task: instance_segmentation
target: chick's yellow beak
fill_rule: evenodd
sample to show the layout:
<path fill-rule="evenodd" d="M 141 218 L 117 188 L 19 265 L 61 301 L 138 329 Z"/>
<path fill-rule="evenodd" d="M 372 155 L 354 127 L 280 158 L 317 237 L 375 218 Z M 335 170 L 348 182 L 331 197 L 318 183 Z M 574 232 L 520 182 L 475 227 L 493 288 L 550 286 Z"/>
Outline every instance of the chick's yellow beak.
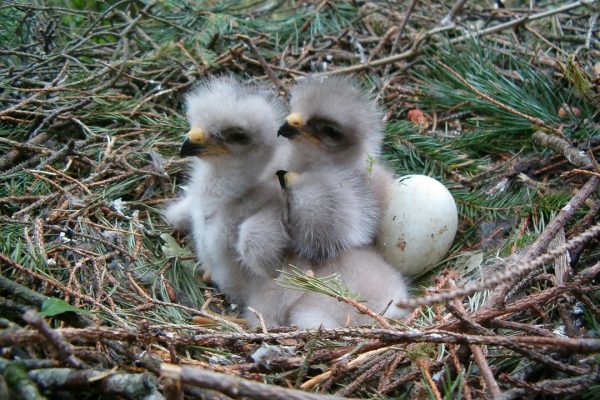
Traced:
<path fill-rule="evenodd" d="M 229 151 L 222 143 L 214 143 L 214 140 L 207 135 L 201 128 L 192 128 L 187 134 L 187 136 L 180 149 L 180 157 L 191 156 L 202 156 L 222 154 L 227 154 Z"/>
<path fill-rule="evenodd" d="M 314 135 L 311 131 L 306 129 L 304 120 L 303 116 L 299 113 L 295 112 L 288 115 L 284 124 L 279 128 L 277 136 L 283 136 L 291 140 L 298 138 L 302 138 L 314 144 L 319 144 L 320 142 L 319 138 Z"/>
<path fill-rule="evenodd" d="M 285 123 L 280 127 L 278 131 L 277 136 L 284 136 L 285 138 L 292 139 L 303 133 L 302 129 L 303 125 L 303 119 L 301 113 L 292 113 L 286 117 Z"/>
<path fill-rule="evenodd" d="M 292 113 L 287 116 L 286 118 L 286 122 L 291 126 L 297 128 L 301 128 L 303 125 L 303 118 L 301 114 L 296 112 L 297 113 Z"/>
<path fill-rule="evenodd" d="M 299 173 L 298 173 L 291 171 L 279 170 L 275 173 L 278 178 L 281 188 L 285 190 L 291 186 L 297 181 L 299 177 Z"/>
<path fill-rule="evenodd" d="M 193 144 L 203 144 L 206 140 L 207 136 L 205 132 L 200 128 L 192 128 L 187 134 L 187 136 Z"/>

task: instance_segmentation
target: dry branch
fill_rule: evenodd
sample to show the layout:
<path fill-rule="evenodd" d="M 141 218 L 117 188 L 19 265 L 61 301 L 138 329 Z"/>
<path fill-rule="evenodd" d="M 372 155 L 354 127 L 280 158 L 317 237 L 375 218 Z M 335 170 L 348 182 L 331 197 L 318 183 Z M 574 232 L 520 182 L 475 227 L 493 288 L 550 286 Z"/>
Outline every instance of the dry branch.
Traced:
<path fill-rule="evenodd" d="M 23 319 L 30 325 L 38 330 L 48 341 L 55 349 L 57 352 L 58 358 L 62 360 L 73 368 L 83 368 L 84 364 L 76 357 L 74 356 L 71 345 L 65 342 L 60 333 L 50 327 L 36 311 L 30 310 L 24 314 Z"/>
<path fill-rule="evenodd" d="M 247 380 L 198 368 L 188 367 L 183 367 L 167 364 L 161 365 L 161 376 L 174 380 L 179 380 L 184 384 L 215 390 L 233 397 L 249 397 L 255 399 L 271 400 L 275 399 L 288 400 L 313 400 L 342 399 L 342 397 L 316 394 L 293 389 L 288 389 Z"/>

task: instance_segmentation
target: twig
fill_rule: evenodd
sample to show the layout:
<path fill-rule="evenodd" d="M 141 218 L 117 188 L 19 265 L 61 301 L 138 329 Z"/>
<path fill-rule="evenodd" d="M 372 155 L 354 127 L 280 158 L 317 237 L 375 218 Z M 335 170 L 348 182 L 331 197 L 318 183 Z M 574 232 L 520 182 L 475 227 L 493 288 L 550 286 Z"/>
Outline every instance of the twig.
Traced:
<path fill-rule="evenodd" d="M 487 361 L 479 345 L 470 344 L 469 348 L 473 356 L 475 361 L 479 367 L 481 374 L 493 397 L 495 398 L 501 394 L 501 392 Z M 458 318 L 471 324 L 475 324 L 466 315 L 466 311 L 462 303 L 459 299 L 455 299 L 445 305 L 448 307 L 451 303 L 454 306 L 457 312 L 453 314 Z M 453 280 L 449 280 L 449 287 L 452 289 L 457 288 Z M 486 328 L 480 327 L 484 329 Z"/>
<path fill-rule="evenodd" d="M 119 373 L 112 371 L 82 370 L 76 370 L 65 368 L 49 368 L 29 371 L 28 376 L 41 387 L 48 391 L 56 392 L 62 390 L 68 389 L 72 390 L 76 388 L 81 390 L 94 388 L 104 396 L 112 398 L 115 396 L 119 398 L 134 399 L 163 400 L 164 398 L 158 391 L 158 383 L 156 378 L 148 372 L 135 374 Z"/>
<path fill-rule="evenodd" d="M 589 29 L 588 30 L 586 37 L 585 43 L 585 47 L 589 49 L 591 45 L 591 41 L 593 36 L 594 28 L 598 19 L 600 13 L 596 12 L 590 15 Z"/>
<path fill-rule="evenodd" d="M 80 369 L 84 367 L 84 365 L 78 358 L 74 356 L 71 345 L 65 341 L 59 332 L 51 328 L 41 316 L 34 310 L 29 310 L 23 315 L 23 319 L 30 325 L 38 330 L 49 342 L 57 351 L 57 354 L 59 358 L 70 366 L 74 368 Z"/>
<path fill-rule="evenodd" d="M 374 357 L 379 355 L 388 350 L 388 347 L 374 350 L 364 353 L 360 355 L 350 362 L 345 366 L 347 370 L 355 368 L 363 364 Z M 300 387 L 305 390 L 308 390 L 325 381 L 331 377 L 333 373 L 331 369 L 327 371 L 318 375 L 303 383 Z"/>
<path fill-rule="evenodd" d="M 504 329 L 515 330 L 519 330 L 530 333 L 534 335 L 552 337 L 556 337 L 556 335 L 549 331 L 545 329 L 543 329 L 531 324 L 522 323 L 500 319 L 493 319 L 487 323 L 493 327 Z"/>
<path fill-rule="evenodd" d="M 561 177 L 569 177 L 575 175 L 585 175 L 590 177 L 593 176 L 600 177 L 600 172 L 596 172 L 579 169 L 573 169 L 571 170 L 566 172 L 562 174 L 561 173 Z"/>
<path fill-rule="evenodd" d="M 451 25 L 457 13 L 459 13 L 462 9 L 467 0 L 458 0 L 453 6 L 446 16 L 440 21 L 440 25 L 446 26 Z"/>
<path fill-rule="evenodd" d="M 549 10 L 520 18 L 492 27 L 476 32 L 469 32 L 463 35 L 450 40 L 449 43 L 453 45 L 502 31 L 522 24 L 526 22 L 544 18 L 580 7 L 584 5 L 593 4 L 594 0 L 581 0 Z M 413 48 L 402 53 L 386 57 L 373 61 L 361 64 L 340 68 L 322 73 L 321 75 L 343 74 L 356 72 L 392 63 L 414 57 L 423 53 L 423 49 L 414 46 Z M 424 39 L 427 39 L 449 28 L 435 28 L 429 31 L 424 34 Z"/>
<path fill-rule="evenodd" d="M 412 0 L 407 10 L 404 18 L 398 29 L 398 36 L 397 36 L 392 49 L 392 52 L 395 52 L 395 49 L 397 49 L 399 41 L 399 38 L 402 32 L 406 26 L 418 0 Z"/>
<path fill-rule="evenodd" d="M 419 0 L 412 0 L 408 7 L 404 18 L 397 31 L 393 42 L 391 48 L 390 55 L 394 55 L 397 52 L 400 45 L 400 38 L 402 37 L 402 33 L 407 24 L 412 13 L 418 1 Z M 384 70 L 383 75 L 386 76 L 389 74 L 391 64 L 392 63 L 388 64 Z M 371 62 L 371 58 L 369 58 L 368 61 Z"/>
<path fill-rule="evenodd" d="M 391 325 L 386 321 L 384 317 L 373 311 L 363 304 L 348 296 L 344 296 L 340 299 L 355 308 L 359 313 L 365 314 L 374 319 L 383 327 L 387 329 L 391 329 Z"/>
<path fill-rule="evenodd" d="M 19 148 L 16 148 L 5 154 L 0 158 L 0 171 L 4 170 L 10 167 L 19 156 L 21 153 Z M 49 135 L 44 132 L 30 139 L 26 144 L 34 146 L 38 144 L 44 143 L 49 140 Z"/>
<path fill-rule="evenodd" d="M 396 355 L 394 360 L 389 364 L 387 366 L 384 372 L 381 376 L 378 385 L 378 391 L 382 391 L 383 388 L 389 385 L 393 374 L 396 369 L 400 363 L 406 359 L 406 355 L 400 351 Z"/>
<path fill-rule="evenodd" d="M 0 358 L 0 373 L 5 382 L 11 389 L 12 396 L 21 400 L 46 400 L 46 397 L 43 396 L 34 382 L 28 377 L 27 372 L 23 366 L 19 362 L 5 360 L 4 358 Z M 9 398 L 7 393 L 6 398 Z"/>
<path fill-rule="evenodd" d="M 63 172 L 54 168 L 49 165 L 46 165 L 45 168 L 55 174 L 59 175 L 73 184 L 78 186 L 87 194 L 92 196 L 92 192 L 80 181 L 76 179 L 71 177 Z"/>
<path fill-rule="evenodd" d="M 32 152 L 40 153 L 46 155 L 52 151 L 47 148 L 30 143 L 32 142 L 26 143 L 22 143 L 11 140 L 6 138 L 0 137 L 0 143 L 6 144 L 11 146 L 20 151 L 25 150 Z"/>
<path fill-rule="evenodd" d="M 390 352 L 390 354 L 384 354 L 377 359 L 373 360 L 376 361 L 365 371 L 362 374 L 355 378 L 347 385 L 342 389 L 337 391 L 336 393 L 344 397 L 348 397 L 358 388 L 369 379 L 382 370 L 396 359 L 397 359 L 398 355 L 396 352 Z"/>
<path fill-rule="evenodd" d="M 575 290 L 575 296 L 581 300 L 589 310 L 591 312 L 595 315 L 597 319 L 600 319 L 600 308 L 594 304 L 590 298 L 585 294 L 580 291 Z"/>
<path fill-rule="evenodd" d="M 311 24 L 313 19 L 314 19 L 314 15 L 318 15 L 324 7 L 328 2 L 328 0 L 322 0 L 315 9 L 313 13 L 309 15 L 302 27 L 300 28 L 300 32 L 305 32 Z"/>
<path fill-rule="evenodd" d="M 305 72 L 293 69 L 283 67 L 276 65 L 268 65 L 272 68 L 271 69 L 279 71 L 284 72 L 293 76 L 293 75 L 304 76 L 309 75 Z M 239 58 L 244 61 L 254 65 L 262 66 L 263 64 L 260 62 L 243 54 L 239 54 Z"/>
<path fill-rule="evenodd" d="M 255 316 L 258 319 L 262 334 L 263 333 L 268 333 L 268 330 L 265 322 L 263 317 L 261 313 L 251 307 L 247 307 L 249 311 L 251 311 Z"/>
<path fill-rule="evenodd" d="M 270 400 L 327 400 L 342 399 L 342 397 L 304 392 L 299 390 L 285 388 L 247 380 L 241 378 L 197 368 L 184 366 L 184 367 L 168 364 L 161 364 L 161 377 L 167 377 L 172 380 L 179 380 L 184 384 L 215 390 L 233 397 L 247 397 L 255 399 Z"/>
<path fill-rule="evenodd" d="M 434 396 L 436 400 L 442 400 L 442 396 L 437 386 L 433 380 L 429 367 L 429 362 L 427 358 L 418 358 L 416 361 L 416 365 L 421 369 L 422 373 L 429 385 Z"/>
<path fill-rule="evenodd" d="M 563 285 L 559 285 L 543 291 L 515 301 L 505 305 L 502 309 L 487 307 L 483 307 L 475 313 L 469 316 L 471 320 L 481 323 L 497 317 L 507 315 L 525 310 L 535 305 L 542 305 L 555 299 L 562 294 L 581 288 L 581 283 L 592 279 L 600 273 L 600 263 L 599 263 L 581 272 L 572 282 Z M 437 329 L 452 330 L 460 329 L 461 322 L 452 321 L 443 323 L 436 326 Z"/>
<path fill-rule="evenodd" d="M 288 95 L 288 91 L 285 86 L 276 76 L 273 72 L 272 68 L 266 61 L 262 55 L 256 47 L 256 46 L 250 37 L 243 35 L 237 35 L 238 38 L 248 45 L 260 63 L 264 70 L 267 75 L 280 91 L 287 97 Z"/>
<path fill-rule="evenodd" d="M 475 361 L 479 367 L 482 375 L 483 379 L 488 387 L 494 398 L 501 395 L 500 389 L 496 381 L 484 355 L 480 347 L 476 345 L 469 345 L 469 349 L 470 349 L 473 355 Z"/>
<path fill-rule="evenodd" d="M 574 214 L 577 209 L 597 190 L 600 185 L 600 177 L 593 176 L 571 199 L 561 210 L 557 216 L 547 225 L 543 232 L 534 243 L 527 251 L 523 258 L 530 259 L 540 255 L 566 223 Z M 497 304 L 503 302 L 510 289 L 508 285 L 504 284 L 496 289 L 488 300 L 490 304 Z M 578 235 L 562 246 L 558 246 L 555 250 L 565 247 L 569 243 L 574 239 L 581 238 L 575 246 L 568 245 L 569 249 L 564 249 L 563 252 L 579 246 L 595 236 L 595 234 L 586 238 Z M 561 256 L 560 252 L 557 256 Z"/>
<path fill-rule="evenodd" d="M 582 151 L 572 146 L 567 140 L 562 137 L 547 134 L 541 131 L 535 131 L 532 136 L 535 142 L 542 146 L 549 148 L 562 155 L 572 164 L 581 168 L 591 166 L 590 158 Z"/>
<path fill-rule="evenodd" d="M 202 317 L 211 319 L 238 332 L 244 332 L 243 328 L 236 323 L 211 313 L 207 313 L 185 305 L 169 302 L 162 301 L 155 299 L 151 297 L 141 288 L 133 278 L 132 273 L 127 273 L 130 282 L 136 291 L 145 299 L 152 304 L 163 306 L 168 306 L 182 309 L 187 311 L 195 315 L 198 315 Z"/>
<path fill-rule="evenodd" d="M 553 349 L 578 353 L 590 353 L 600 351 L 600 339 L 535 336 L 507 336 L 471 335 L 436 329 L 421 332 L 416 330 L 404 331 L 383 329 L 347 328 L 311 330 L 264 334 L 260 333 L 227 333 L 215 332 L 187 335 L 174 332 L 164 335 L 159 332 L 146 332 L 147 340 L 162 343 L 178 345 L 190 345 L 213 346 L 217 343 L 223 345 L 231 341 L 240 340 L 257 343 L 265 341 L 275 341 L 287 339 L 294 339 L 303 340 L 312 338 L 319 332 L 323 340 L 327 339 L 344 337 L 348 339 L 354 338 L 358 340 L 371 339 L 378 339 L 389 346 L 401 343 L 440 343 L 490 345 L 508 347 L 514 345 L 533 347 L 549 350 Z M 102 339 L 110 339 L 134 342 L 139 342 L 141 333 L 134 330 L 101 327 L 79 329 L 71 328 L 57 329 L 67 341 L 78 343 L 92 343 Z M 5 346 L 40 341 L 41 335 L 26 329 L 20 329 L 9 332 L 0 332 L 0 345 Z M 348 366 L 359 365 L 367 359 L 379 353 L 368 352 L 351 361 Z M 302 388 L 310 388 L 324 380 L 320 380 L 309 385 L 307 381 Z M 374 351 L 387 351 L 385 347 Z"/>
<path fill-rule="evenodd" d="M 422 376 L 422 371 L 418 368 L 410 371 L 404 374 L 393 382 L 388 385 L 381 388 L 381 393 L 388 393 L 407 383 L 415 380 Z M 444 362 L 438 362 L 429 365 L 430 372 L 440 370 L 444 366 Z"/>
<path fill-rule="evenodd" d="M 516 379 L 506 375 L 502 376 L 503 380 L 522 387 L 534 392 L 550 395 L 573 394 L 579 393 L 589 388 L 590 385 L 597 383 L 600 378 L 600 373 L 594 372 L 595 373 L 586 374 L 571 378 L 551 380 L 551 379 L 532 384 Z M 499 400 L 506 398 L 502 396 L 497 399 Z"/>

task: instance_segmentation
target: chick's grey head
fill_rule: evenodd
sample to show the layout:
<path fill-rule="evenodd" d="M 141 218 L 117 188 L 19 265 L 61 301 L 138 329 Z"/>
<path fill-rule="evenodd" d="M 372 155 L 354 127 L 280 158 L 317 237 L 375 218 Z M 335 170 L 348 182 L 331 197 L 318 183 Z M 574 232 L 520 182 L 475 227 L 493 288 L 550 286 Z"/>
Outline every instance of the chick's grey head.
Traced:
<path fill-rule="evenodd" d="M 267 165 L 267 161 L 273 156 L 277 142 L 273 136 L 284 114 L 284 106 L 273 94 L 254 86 L 244 84 L 232 77 L 227 76 L 205 80 L 189 93 L 185 98 L 187 117 L 191 128 L 180 150 L 180 156 L 197 156 L 203 161 L 228 170 L 242 168 L 247 172 L 253 171 L 258 173 Z"/>
<path fill-rule="evenodd" d="M 278 135 L 290 139 L 295 156 L 295 169 L 326 163 L 332 163 L 338 165 L 353 165 L 366 159 L 369 155 L 375 157 L 379 155 L 383 132 L 382 114 L 375 101 L 371 99 L 350 79 L 338 76 L 326 78 L 310 77 L 302 81 L 292 89 L 290 103 L 291 113 L 278 131 Z"/>

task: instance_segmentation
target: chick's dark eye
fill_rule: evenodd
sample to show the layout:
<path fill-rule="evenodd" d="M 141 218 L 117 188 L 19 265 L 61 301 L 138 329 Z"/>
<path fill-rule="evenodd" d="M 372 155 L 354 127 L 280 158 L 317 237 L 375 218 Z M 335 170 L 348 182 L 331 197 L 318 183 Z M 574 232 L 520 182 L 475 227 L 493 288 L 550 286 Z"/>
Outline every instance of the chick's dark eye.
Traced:
<path fill-rule="evenodd" d="M 226 141 L 230 143 L 239 144 L 249 144 L 251 140 L 249 136 L 245 133 L 239 130 L 231 130 L 223 132 L 223 135 Z"/>
<path fill-rule="evenodd" d="M 344 140 L 344 135 L 336 123 L 325 119 L 315 118 L 310 120 L 307 124 L 308 127 L 315 135 L 328 142 L 338 143 Z"/>
<path fill-rule="evenodd" d="M 334 141 L 340 141 L 343 139 L 343 135 L 340 131 L 333 127 L 329 126 L 325 126 L 321 128 L 321 133 Z"/>

